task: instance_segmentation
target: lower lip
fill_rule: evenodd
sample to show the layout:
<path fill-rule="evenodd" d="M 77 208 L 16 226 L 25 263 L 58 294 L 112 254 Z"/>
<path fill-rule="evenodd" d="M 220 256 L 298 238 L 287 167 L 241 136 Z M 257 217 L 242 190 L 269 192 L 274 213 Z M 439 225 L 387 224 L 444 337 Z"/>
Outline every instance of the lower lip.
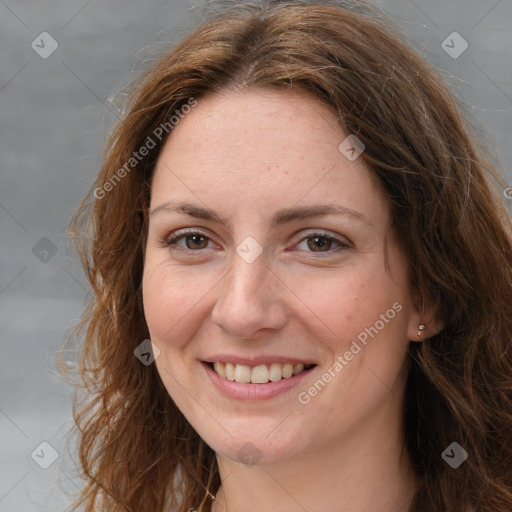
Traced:
<path fill-rule="evenodd" d="M 244 400 L 263 400 L 272 398 L 293 388 L 307 375 L 312 371 L 314 367 L 300 373 L 289 378 L 283 378 L 278 381 L 270 381 L 266 384 L 240 383 L 234 381 L 230 381 L 220 376 L 206 363 L 201 363 L 210 379 L 216 388 L 228 397 Z"/>

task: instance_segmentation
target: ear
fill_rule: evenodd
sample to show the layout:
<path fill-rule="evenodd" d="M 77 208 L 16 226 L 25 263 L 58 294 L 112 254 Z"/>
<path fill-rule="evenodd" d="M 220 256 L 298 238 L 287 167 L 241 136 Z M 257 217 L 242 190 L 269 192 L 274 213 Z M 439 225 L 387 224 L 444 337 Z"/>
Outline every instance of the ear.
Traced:
<path fill-rule="evenodd" d="M 414 312 L 410 315 L 407 332 L 408 339 L 414 342 L 418 342 L 423 341 L 436 335 L 441 332 L 444 327 L 443 323 L 438 318 L 436 309 L 431 305 L 427 304 L 423 301 L 421 305 L 416 308 Z M 424 329 L 419 328 L 420 325 L 425 325 Z"/>

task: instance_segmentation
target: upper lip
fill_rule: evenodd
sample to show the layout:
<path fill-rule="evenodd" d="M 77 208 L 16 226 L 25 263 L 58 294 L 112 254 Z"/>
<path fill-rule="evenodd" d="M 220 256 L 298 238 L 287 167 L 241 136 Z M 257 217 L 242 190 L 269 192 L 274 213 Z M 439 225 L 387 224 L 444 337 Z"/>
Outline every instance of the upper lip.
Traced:
<path fill-rule="evenodd" d="M 243 357 L 235 355 L 223 354 L 216 354 L 203 359 L 204 362 L 211 363 L 217 362 L 237 364 L 249 366 L 253 366 L 276 363 L 287 364 L 287 363 L 294 364 L 312 365 L 317 363 L 309 359 L 301 359 L 290 356 L 291 357 L 285 356 L 259 355 L 252 357 Z"/>

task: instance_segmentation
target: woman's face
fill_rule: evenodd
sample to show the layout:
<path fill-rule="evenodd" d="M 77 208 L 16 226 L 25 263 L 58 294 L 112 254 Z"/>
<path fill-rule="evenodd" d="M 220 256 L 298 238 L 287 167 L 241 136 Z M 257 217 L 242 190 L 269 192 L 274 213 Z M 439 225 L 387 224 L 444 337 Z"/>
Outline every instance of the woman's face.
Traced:
<path fill-rule="evenodd" d="M 405 360 L 409 339 L 417 339 L 418 323 L 423 322 L 413 305 L 407 279 L 407 262 L 391 240 L 389 206 L 350 141 L 337 123 L 334 113 L 314 99 L 296 92 L 257 91 L 211 95 L 199 100 L 174 128 L 157 162 L 151 194 L 151 211 L 143 281 L 144 308 L 151 339 L 161 352 L 155 363 L 169 395 L 203 439 L 220 455 L 246 463 L 267 463 L 296 459 L 335 448 L 356 434 L 393 423 L 397 428 L 406 373 Z"/>

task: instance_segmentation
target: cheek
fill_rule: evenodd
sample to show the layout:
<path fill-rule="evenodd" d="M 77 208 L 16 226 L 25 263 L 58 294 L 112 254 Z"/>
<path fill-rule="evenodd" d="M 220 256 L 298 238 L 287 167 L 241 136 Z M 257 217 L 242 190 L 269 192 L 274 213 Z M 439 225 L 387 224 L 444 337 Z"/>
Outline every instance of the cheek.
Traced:
<path fill-rule="evenodd" d="M 308 400 L 309 419 L 314 416 L 323 418 L 322 428 L 326 435 L 338 435 L 341 425 L 348 427 L 351 422 L 365 417 L 386 401 L 390 390 L 401 376 L 408 346 L 406 335 L 407 329 L 407 296 L 402 282 L 397 282 L 377 264 L 341 272 L 335 277 L 315 281 L 315 285 L 307 287 L 303 282 L 302 292 L 305 298 L 303 311 L 310 309 L 314 314 L 310 314 L 311 322 L 315 321 L 325 335 L 319 335 L 315 341 L 323 346 L 326 356 L 323 360 L 323 372 L 316 377 L 326 384 L 315 381 L 300 389 L 302 400 Z M 297 283 L 296 293 L 300 297 L 301 289 Z"/>
<path fill-rule="evenodd" d="M 176 268 L 172 268 L 164 263 L 153 263 L 150 258 L 146 263 L 143 279 L 143 296 L 145 317 L 152 340 L 158 344 L 178 346 L 186 343 L 188 331 L 198 325 L 196 319 L 201 309 L 202 303 L 214 284 L 205 276 L 201 276 L 189 270 L 185 272 Z"/>
<path fill-rule="evenodd" d="M 316 324 L 318 333 L 326 333 L 322 338 L 332 351 L 338 353 L 343 350 L 361 333 L 378 322 L 377 327 L 384 333 L 390 331 L 391 320 L 383 326 L 379 316 L 391 310 L 386 319 L 397 316 L 392 304 L 403 300 L 403 289 L 389 277 L 379 265 L 365 265 L 365 266 L 346 268 L 334 274 L 318 274 L 302 279 L 289 279 L 291 290 L 303 305 L 299 308 L 303 311 L 302 319 L 303 323 Z"/>

